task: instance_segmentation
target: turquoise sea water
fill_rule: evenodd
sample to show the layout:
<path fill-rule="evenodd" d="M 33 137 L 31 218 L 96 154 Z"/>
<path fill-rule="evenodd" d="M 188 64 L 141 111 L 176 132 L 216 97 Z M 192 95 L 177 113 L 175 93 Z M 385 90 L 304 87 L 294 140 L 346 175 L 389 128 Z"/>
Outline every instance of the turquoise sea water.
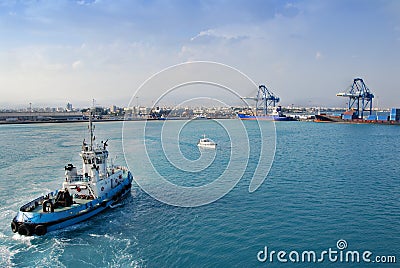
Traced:
<path fill-rule="evenodd" d="M 379 125 L 323 124 L 304 122 L 276 122 L 276 149 L 275 158 L 266 180 L 255 192 L 249 193 L 249 185 L 258 162 L 260 135 L 254 122 L 244 122 L 250 138 L 250 156 L 243 176 L 232 190 L 222 198 L 210 204 L 192 208 L 170 206 L 156 200 L 136 185 L 122 206 L 107 211 L 83 223 L 39 237 L 22 237 L 11 232 L 10 223 L 19 207 L 26 201 L 61 186 L 65 165 L 70 162 L 79 165 L 79 149 L 87 128 L 85 123 L 64 124 L 0 125 L 0 146 L 2 153 L 0 160 L 0 267 L 294 267 L 397 267 L 400 261 L 400 194 L 399 185 L 400 163 L 400 127 Z M 242 150 L 229 140 L 238 120 L 227 120 L 225 124 L 232 126 L 228 132 L 219 123 L 209 120 L 188 123 L 178 136 L 179 150 L 169 150 L 173 157 L 180 154 L 193 162 L 201 156 L 210 161 L 204 170 L 197 172 L 184 171 L 171 164 L 163 152 L 160 143 L 162 122 L 147 122 L 145 135 L 148 154 L 158 172 L 176 185 L 199 186 L 209 183 L 224 172 L 232 156 L 232 150 Z M 347 251 L 372 251 L 372 257 L 396 255 L 396 264 L 330 262 L 327 257 L 321 263 L 280 263 L 276 257 L 263 263 L 257 260 L 257 254 L 267 246 L 269 251 L 314 251 L 319 253 L 330 248 L 338 250 L 336 243 L 340 238 L 347 241 Z M 144 126 L 144 122 L 127 122 L 125 126 L 124 149 L 122 145 L 122 123 L 96 123 L 97 140 L 109 139 L 111 157 L 117 164 L 126 164 L 122 151 L 126 151 L 129 167 L 135 167 L 134 174 L 144 182 L 151 166 L 132 164 L 132 161 L 143 161 L 146 156 L 138 153 Z M 200 152 L 195 144 L 204 132 L 218 143 L 217 151 Z M 233 173 L 240 173 L 241 159 L 234 159 Z M 178 138 L 166 135 L 164 142 L 171 144 Z M 261 122 L 261 127 L 270 129 L 272 122 Z M 179 122 L 169 122 L 171 129 L 181 126 Z"/>

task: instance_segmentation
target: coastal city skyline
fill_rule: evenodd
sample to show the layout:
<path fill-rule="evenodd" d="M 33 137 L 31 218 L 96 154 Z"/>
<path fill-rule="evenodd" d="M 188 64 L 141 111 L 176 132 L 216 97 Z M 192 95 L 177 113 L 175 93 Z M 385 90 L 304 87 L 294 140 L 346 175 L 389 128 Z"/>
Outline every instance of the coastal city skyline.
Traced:
<path fill-rule="evenodd" d="M 232 2 L 204 1 L 179 2 L 175 1 L 130 2 L 116 1 L 47 1 L 23 2 L 1 1 L 0 6 L 0 33 L 6 37 L 0 45 L 0 76 L 2 92 L 0 107 L 11 108 L 25 108 L 30 102 L 38 106 L 63 106 L 67 100 L 81 107 L 89 106 L 93 96 L 97 97 L 98 103 L 104 106 L 115 104 L 126 107 L 139 86 L 148 78 L 163 69 L 183 62 L 200 61 L 219 62 L 234 67 L 250 77 L 257 84 L 265 84 L 280 97 L 282 105 L 345 107 L 345 100 L 335 97 L 336 93 L 345 91 L 355 77 L 362 77 L 375 96 L 374 105 L 378 107 L 399 107 L 400 97 L 400 81 L 395 79 L 400 66 L 400 3 L 395 1 L 236 1 Z M 161 83 L 150 92 L 138 97 L 142 105 L 150 106 L 164 88 Z M 237 91 L 243 96 L 251 95 L 254 89 L 238 86 Z M 189 88 L 182 98 L 190 98 L 191 93 Z"/>
<path fill-rule="evenodd" d="M 141 105 L 140 104 L 127 106 L 119 105 L 111 104 L 113 105 L 91 105 L 78 107 L 69 102 L 62 106 L 53 106 L 49 105 L 41 106 L 34 106 L 31 102 L 28 106 L 16 107 L 0 107 L 0 112 L 72 112 L 86 110 L 90 108 L 99 108 L 113 112 L 116 110 L 131 110 L 135 108 L 152 109 L 180 109 L 184 108 L 191 109 L 218 109 L 246 107 L 255 109 L 255 105 L 238 105 L 234 106 L 202 105 L 179 105 L 163 104 L 151 106 Z M 277 105 L 287 109 L 321 109 L 325 110 L 329 109 L 334 110 L 347 110 L 347 107 L 343 106 L 303 106 L 291 104 L 292 105 L 285 105 L 285 106 L 277 104 Z M 387 107 L 374 107 L 373 111 L 387 111 L 391 108 Z M 268 109 L 273 109 L 273 107 L 269 105 Z"/>

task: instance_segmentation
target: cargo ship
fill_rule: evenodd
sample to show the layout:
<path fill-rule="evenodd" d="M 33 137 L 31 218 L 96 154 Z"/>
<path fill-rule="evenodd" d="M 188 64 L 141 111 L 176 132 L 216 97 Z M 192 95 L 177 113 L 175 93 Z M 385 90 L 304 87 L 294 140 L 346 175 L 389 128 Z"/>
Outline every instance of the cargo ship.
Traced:
<path fill-rule="evenodd" d="M 295 119 L 289 116 L 284 115 L 282 112 L 281 106 L 278 106 L 273 113 L 264 115 L 254 115 L 251 111 L 243 112 L 238 112 L 237 115 L 239 119 L 244 120 L 258 120 L 277 121 L 295 121 Z"/>
<path fill-rule="evenodd" d="M 376 114 L 372 114 L 373 111 L 372 106 L 374 96 L 368 87 L 364 83 L 363 79 L 359 78 L 355 78 L 349 88 L 347 92 L 341 93 L 336 94 L 336 96 L 348 98 L 348 107 L 346 111 L 340 115 L 318 114 L 315 115 L 315 122 L 329 122 L 352 123 L 386 124 L 391 125 L 396 124 L 396 125 L 400 124 L 400 109 L 396 108 L 390 108 L 390 115 Z"/>
<path fill-rule="evenodd" d="M 255 106 L 255 111 L 250 110 L 252 109 L 247 108 L 237 112 L 237 117 L 242 120 L 256 120 L 279 121 L 297 121 L 293 118 L 283 114 L 281 106 L 276 106 L 276 104 L 280 102 L 280 98 L 273 93 L 264 85 L 259 85 L 257 95 L 254 97 L 245 97 L 241 98 L 255 101 L 256 105 Z M 272 110 L 274 111 L 270 114 L 268 114 L 268 110 Z"/>
<path fill-rule="evenodd" d="M 348 123 L 360 123 L 379 124 L 396 125 L 400 125 L 400 108 L 390 108 L 390 115 L 382 115 L 372 114 L 362 118 L 360 118 L 357 116 L 355 111 L 347 111 L 339 115 L 321 113 L 315 115 L 315 122 L 325 122 Z"/>

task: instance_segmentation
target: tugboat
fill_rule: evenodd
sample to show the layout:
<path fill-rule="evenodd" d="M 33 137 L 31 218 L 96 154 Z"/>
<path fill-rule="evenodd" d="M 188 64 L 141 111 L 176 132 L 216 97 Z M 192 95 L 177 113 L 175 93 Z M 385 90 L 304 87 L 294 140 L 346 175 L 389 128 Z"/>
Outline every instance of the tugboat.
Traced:
<path fill-rule="evenodd" d="M 96 144 L 94 136 L 94 128 L 92 120 L 92 111 L 90 111 L 89 120 L 90 144 L 87 144 L 84 139 L 80 156 L 83 164 L 81 172 L 78 172 L 77 168 L 71 164 L 65 165 L 65 178 L 60 189 L 39 197 L 27 203 L 21 207 L 11 223 L 11 228 L 13 232 L 26 236 L 36 235 L 40 236 L 52 231 L 66 227 L 83 221 L 101 212 L 109 207 L 113 207 L 125 196 L 129 193 L 132 185 L 133 176 L 129 170 L 123 166 L 108 165 L 107 161 L 109 156 L 107 148 L 107 141 Z"/>

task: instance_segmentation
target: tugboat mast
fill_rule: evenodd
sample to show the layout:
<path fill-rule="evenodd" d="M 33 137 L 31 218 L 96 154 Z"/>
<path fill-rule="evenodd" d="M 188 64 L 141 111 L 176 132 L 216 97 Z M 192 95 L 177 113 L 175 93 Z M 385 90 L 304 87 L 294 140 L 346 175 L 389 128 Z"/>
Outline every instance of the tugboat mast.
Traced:
<path fill-rule="evenodd" d="M 93 131 L 92 114 L 92 109 L 89 109 L 90 113 L 89 114 L 89 124 L 90 140 L 90 151 L 93 151 L 93 142 L 94 138 Z"/>

